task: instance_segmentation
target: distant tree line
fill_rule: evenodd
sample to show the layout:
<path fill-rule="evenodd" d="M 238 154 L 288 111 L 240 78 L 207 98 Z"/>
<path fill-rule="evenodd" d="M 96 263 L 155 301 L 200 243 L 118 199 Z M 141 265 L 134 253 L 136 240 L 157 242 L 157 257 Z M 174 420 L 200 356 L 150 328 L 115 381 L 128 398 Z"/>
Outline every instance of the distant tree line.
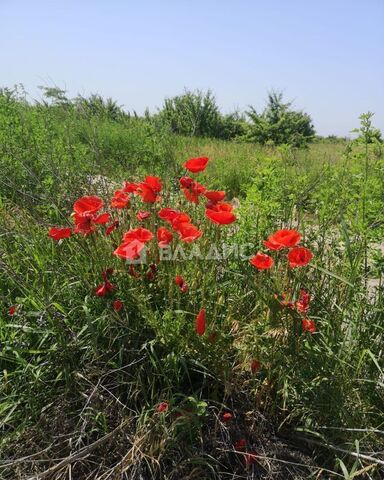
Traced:
<path fill-rule="evenodd" d="M 266 106 L 260 113 L 252 105 L 243 113 L 237 111 L 227 114 L 221 113 L 212 91 L 186 90 L 181 94 L 170 98 L 166 98 L 163 105 L 156 113 L 152 114 L 147 110 L 141 118 L 136 112 L 127 112 L 111 98 L 105 99 L 96 93 L 87 97 L 79 96 L 69 100 L 65 90 L 55 87 L 40 87 L 43 93 L 42 105 L 67 109 L 75 109 L 78 113 L 87 117 L 99 117 L 117 122 L 129 118 L 136 118 L 149 122 L 157 128 L 179 135 L 195 137 L 209 137 L 227 140 L 233 140 L 251 142 L 266 145 L 289 145 L 297 147 L 305 146 L 316 138 L 315 131 L 312 120 L 309 114 L 293 108 L 292 102 L 285 102 L 282 93 L 274 91 L 268 93 Z M 12 89 L 0 89 L 0 95 L 12 95 Z M 376 140 L 381 141 L 381 132 L 376 131 Z"/>

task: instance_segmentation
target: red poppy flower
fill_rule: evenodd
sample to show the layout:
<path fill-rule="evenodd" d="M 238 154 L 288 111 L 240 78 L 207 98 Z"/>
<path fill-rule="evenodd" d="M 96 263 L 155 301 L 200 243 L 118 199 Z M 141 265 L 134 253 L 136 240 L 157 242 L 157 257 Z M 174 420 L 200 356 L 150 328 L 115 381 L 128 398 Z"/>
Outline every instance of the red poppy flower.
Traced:
<path fill-rule="evenodd" d="M 235 450 L 241 451 L 245 449 L 246 447 L 246 439 L 242 438 L 238 440 L 234 445 Z"/>
<path fill-rule="evenodd" d="M 139 183 L 137 186 L 136 193 L 141 196 L 142 200 L 147 203 L 153 203 L 160 200 L 158 194 L 161 190 L 162 186 L 159 178 L 157 177 L 147 176 L 144 182 Z"/>
<path fill-rule="evenodd" d="M 268 255 L 258 252 L 254 257 L 250 259 L 250 263 L 259 270 L 264 270 L 272 268 L 272 267 L 274 263 L 273 259 Z"/>
<path fill-rule="evenodd" d="M 118 312 L 122 309 L 123 305 L 122 301 L 118 299 L 113 302 L 113 307 L 116 312 Z"/>
<path fill-rule="evenodd" d="M 204 194 L 205 197 L 209 200 L 213 202 L 218 202 L 224 200 L 225 195 L 225 191 L 206 191 Z"/>
<path fill-rule="evenodd" d="M 298 312 L 306 314 L 307 313 L 309 309 L 310 299 L 310 294 L 303 290 L 300 290 L 300 294 L 299 299 L 296 303 L 296 308 Z"/>
<path fill-rule="evenodd" d="M 187 188 L 187 189 L 191 188 L 194 182 L 194 180 L 190 177 L 184 176 L 186 177 L 181 177 L 179 181 L 181 189 L 182 188 Z"/>
<path fill-rule="evenodd" d="M 191 202 L 197 204 L 199 203 L 199 199 L 200 195 L 204 194 L 206 190 L 205 187 L 197 182 L 193 181 L 190 186 L 190 187 L 186 188 L 182 188 L 182 190 L 186 199 Z"/>
<path fill-rule="evenodd" d="M 163 208 L 158 212 L 158 216 L 162 219 L 170 223 L 172 223 L 173 219 L 179 215 L 179 212 L 176 210 L 169 208 Z"/>
<path fill-rule="evenodd" d="M 155 193 L 159 193 L 162 189 L 162 184 L 159 177 L 153 176 L 146 176 L 145 181 L 146 184 L 150 186 Z"/>
<path fill-rule="evenodd" d="M 232 420 L 233 416 L 230 412 L 225 412 L 222 416 L 222 421 L 224 422 L 228 422 Z"/>
<path fill-rule="evenodd" d="M 84 235 L 88 235 L 96 231 L 93 220 L 94 216 L 90 214 L 76 214 L 75 212 L 74 218 L 75 222 L 75 226 L 73 230 L 73 233 L 78 233 Z"/>
<path fill-rule="evenodd" d="M 259 370 L 261 366 L 260 362 L 254 359 L 254 360 L 251 361 L 251 370 L 252 374 L 254 374 Z"/>
<path fill-rule="evenodd" d="M 221 202 L 211 206 L 205 210 L 205 214 L 207 218 L 218 225 L 228 225 L 236 221 L 236 217 L 232 212 L 232 206 L 228 203 Z"/>
<path fill-rule="evenodd" d="M 95 217 L 92 219 L 93 223 L 100 224 L 106 224 L 110 219 L 110 214 L 108 213 L 104 213 L 100 215 L 96 217 Z"/>
<path fill-rule="evenodd" d="M 113 223 L 106 228 L 106 235 L 110 235 L 119 225 L 119 221 L 117 220 L 116 219 Z"/>
<path fill-rule="evenodd" d="M 81 215 L 92 215 L 96 213 L 103 207 L 104 203 L 99 197 L 95 196 L 85 196 L 75 201 L 73 208 L 74 212 Z"/>
<path fill-rule="evenodd" d="M 125 233 L 123 238 L 124 242 L 128 242 L 134 240 L 138 240 L 143 243 L 145 243 L 149 241 L 153 238 L 153 233 L 149 230 L 145 228 L 139 227 L 140 228 L 132 229 Z"/>
<path fill-rule="evenodd" d="M 302 329 L 311 333 L 313 333 L 317 330 L 315 321 L 306 318 L 302 320 Z"/>
<path fill-rule="evenodd" d="M 193 173 L 197 173 L 203 171 L 206 167 L 209 159 L 206 157 L 199 157 L 197 158 L 193 158 L 184 163 L 184 167 L 188 170 Z"/>
<path fill-rule="evenodd" d="M 190 243 L 194 241 L 202 236 L 202 231 L 200 231 L 197 227 L 190 223 L 181 223 L 177 225 L 177 231 L 179 234 L 181 240 L 187 243 Z"/>
<path fill-rule="evenodd" d="M 196 318 L 195 325 L 195 330 L 197 334 L 197 335 L 201 336 L 204 335 L 206 327 L 205 310 L 203 307 L 199 312 Z"/>
<path fill-rule="evenodd" d="M 162 402 L 157 406 L 156 410 L 158 413 L 162 413 L 166 412 L 169 408 L 169 406 L 168 402 Z"/>
<path fill-rule="evenodd" d="M 270 250 L 279 250 L 284 248 L 284 246 L 274 241 L 272 236 L 270 236 L 268 240 L 263 241 L 264 246 Z"/>
<path fill-rule="evenodd" d="M 171 223 L 173 229 L 178 230 L 178 225 L 179 225 L 183 223 L 190 223 L 191 219 L 190 219 L 189 215 L 186 214 L 182 212 L 179 212 L 173 219 Z"/>
<path fill-rule="evenodd" d="M 178 275 L 175 278 L 175 284 L 179 286 L 181 292 L 183 293 L 187 292 L 189 287 L 185 281 L 182 276 Z"/>
<path fill-rule="evenodd" d="M 13 305 L 8 308 L 8 314 L 11 316 L 15 315 L 15 314 L 17 311 L 18 307 L 17 305 Z"/>
<path fill-rule="evenodd" d="M 158 244 L 160 248 L 165 248 L 171 242 L 173 238 L 173 234 L 165 227 L 159 227 L 157 231 L 157 236 Z"/>
<path fill-rule="evenodd" d="M 121 258 L 128 260 L 135 260 L 139 258 L 141 252 L 146 244 L 136 239 L 127 242 L 123 242 L 113 253 L 115 255 Z"/>
<path fill-rule="evenodd" d="M 291 268 L 300 267 L 307 265 L 311 260 L 313 256 L 312 252 L 308 249 L 304 247 L 296 247 L 294 248 L 288 252 L 288 258 L 289 264 Z"/>
<path fill-rule="evenodd" d="M 276 232 L 268 238 L 267 242 L 267 246 L 273 250 L 277 250 L 277 246 L 289 248 L 295 247 L 301 240 L 301 236 L 299 232 L 292 230 L 283 229 Z"/>
<path fill-rule="evenodd" d="M 122 209 L 128 206 L 130 202 L 130 197 L 125 192 L 121 190 L 118 190 L 114 192 L 114 197 L 111 199 L 110 204 L 111 207 L 114 208 Z"/>
<path fill-rule="evenodd" d="M 142 221 L 148 218 L 151 214 L 150 212 L 146 211 L 139 211 L 136 216 L 136 218 L 140 221 Z"/>
<path fill-rule="evenodd" d="M 122 188 L 122 191 L 126 193 L 136 193 L 138 186 L 138 184 L 129 182 L 124 182 L 124 184 Z"/>
<path fill-rule="evenodd" d="M 49 229 L 48 236 L 53 239 L 53 240 L 58 241 L 62 239 L 70 237 L 72 233 L 72 229 L 70 228 L 53 227 Z"/>
<path fill-rule="evenodd" d="M 75 227 L 73 230 L 74 233 L 80 233 L 78 234 L 88 235 L 96 231 L 95 224 L 104 224 L 108 222 L 110 218 L 110 213 L 104 213 L 95 217 L 95 214 L 87 213 L 80 214 L 79 212 L 74 214 Z"/>
<path fill-rule="evenodd" d="M 103 297 L 107 295 L 114 290 L 115 286 L 108 280 L 105 280 L 103 283 L 96 287 L 95 292 L 96 296 Z"/>

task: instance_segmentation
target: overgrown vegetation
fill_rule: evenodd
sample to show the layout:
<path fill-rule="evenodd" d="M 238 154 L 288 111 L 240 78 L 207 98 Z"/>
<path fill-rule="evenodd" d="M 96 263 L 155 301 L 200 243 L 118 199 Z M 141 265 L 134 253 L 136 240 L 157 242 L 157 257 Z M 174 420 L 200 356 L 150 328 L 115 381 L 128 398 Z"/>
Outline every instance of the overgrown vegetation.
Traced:
<path fill-rule="evenodd" d="M 158 479 L 203 478 L 380 478 L 383 462 L 383 386 L 384 160 L 379 139 L 370 114 L 362 115 L 358 140 L 318 141 L 305 150 L 288 145 L 275 146 L 190 136 L 189 126 L 177 136 L 158 118 L 140 118 L 123 112 L 112 100 L 106 101 L 97 96 L 67 100 L 65 92 L 49 91 L 45 101 L 32 107 L 22 94 L 5 89 L 0 96 L 0 358 L 1 478 L 30 478 L 131 478 Z M 142 226 L 155 234 L 164 225 L 174 234 L 172 246 L 181 245 L 187 258 L 158 261 L 156 240 L 151 238 L 148 263 L 131 267 L 113 253 L 125 232 Z M 46 234 L 53 225 L 71 229 L 78 220 L 71 215 L 76 199 L 90 195 L 100 197 L 111 217 L 91 235 L 76 234 L 56 242 Z M 189 174 L 209 191 L 226 191 L 226 212 L 232 211 L 237 221 L 227 225 L 212 224 L 207 215 L 204 194 L 199 192 L 199 205 L 188 201 L 199 188 L 191 185 L 181 192 L 178 178 Z M 313 253 L 313 259 L 301 268 L 289 268 L 286 249 L 271 251 L 262 242 L 281 228 L 299 231 L 302 244 Z M 180 229 L 157 215 L 164 206 L 188 213 L 191 222 L 204 233 L 191 244 L 182 243 Z M 128 187 L 113 198 L 127 205 L 119 210 L 109 205 L 114 193 L 125 181 L 144 184 L 146 175 L 161 177 L 161 201 L 144 202 L 143 187 Z M 209 157 L 208 167 L 196 175 L 184 171 L 183 164 L 190 157 Z M 275 260 L 272 269 L 258 270 L 248 260 L 260 250 Z M 116 287 L 106 296 L 95 295 L 95 289 L 106 284 L 101 273 L 111 267 L 108 280 Z M 240 246 L 244 256 L 219 257 L 223 243 L 232 251 Z M 206 330 L 197 335 L 196 315 L 205 308 Z M 188 286 L 187 291 L 174 280 L 180 274 Z M 310 297 L 308 306 L 303 305 L 303 291 Z M 217 109 L 211 108 L 209 118 L 217 118 Z M 106 236 L 106 227 L 114 225 L 114 230 Z M 205 258 L 195 255 L 197 246 Z"/>

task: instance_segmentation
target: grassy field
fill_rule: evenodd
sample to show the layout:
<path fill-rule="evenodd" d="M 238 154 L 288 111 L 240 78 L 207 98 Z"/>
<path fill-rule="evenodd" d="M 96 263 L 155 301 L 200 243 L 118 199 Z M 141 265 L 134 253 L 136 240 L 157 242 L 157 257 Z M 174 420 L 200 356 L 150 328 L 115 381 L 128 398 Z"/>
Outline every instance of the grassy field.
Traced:
<path fill-rule="evenodd" d="M 384 304 L 382 280 L 384 269 L 384 157 L 381 145 L 341 140 L 318 140 L 308 148 L 262 147 L 255 144 L 173 136 L 146 119 L 127 117 L 114 120 L 66 106 L 29 105 L 21 100 L 0 95 L 0 394 L 1 443 L 0 478 L 9 479 L 234 479 L 381 478 L 384 462 L 384 376 L 383 372 Z M 114 254 L 126 232 L 143 226 L 155 235 L 161 226 L 172 232 L 173 257 L 162 258 L 155 237 L 147 242 L 147 263 L 133 265 Z M 198 204 L 189 201 L 180 189 L 179 178 L 188 175 L 211 191 L 223 191 L 237 221 L 222 225 L 210 221 L 203 194 Z M 92 212 L 88 226 L 96 231 L 87 235 L 76 233 L 57 242 L 47 235 L 51 227 L 74 228 L 74 203 L 83 196 L 98 196 L 105 204 L 97 213 L 110 213 L 106 224 L 100 224 Z M 275 251 L 262 242 L 281 229 L 296 230 L 301 236 L 299 245 L 314 256 L 297 268 L 289 258 L 297 243 Z M 186 213 L 201 236 L 189 244 L 181 227 L 157 215 L 165 206 Z M 114 208 L 109 201 L 124 182 L 141 182 L 139 189 L 119 197 L 128 203 L 124 208 Z M 182 164 L 193 157 L 209 157 L 207 168 L 194 175 L 184 169 Z M 260 251 L 275 262 L 263 270 L 249 262 Z M 149 187 L 147 175 L 161 178 L 161 191 Z M 147 202 L 142 189 L 162 199 Z M 188 287 L 174 283 L 177 275 L 182 276 Z M 138 211 L 149 211 L 148 219 L 137 218 Z M 117 227 L 107 236 L 107 226 Z"/>

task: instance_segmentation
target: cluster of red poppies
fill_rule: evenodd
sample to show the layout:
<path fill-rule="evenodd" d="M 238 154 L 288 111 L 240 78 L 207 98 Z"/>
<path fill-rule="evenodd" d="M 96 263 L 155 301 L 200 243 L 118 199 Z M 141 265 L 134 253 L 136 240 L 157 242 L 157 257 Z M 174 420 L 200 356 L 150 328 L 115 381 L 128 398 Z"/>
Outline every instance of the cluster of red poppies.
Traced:
<path fill-rule="evenodd" d="M 145 246 L 155 238 L 160 249 L 167 247 L 173 241 L 175 234 L 183 242 L 190 243 L 200 238 L 203 234 L 202 230 L 192 223 L 191 217 L 187 213 L 168 207 L 163 207 L 155 211 L 139 210 L 135 217 L 139 222 L 143 222 L 155 213 L 159 220 L 167 225 L 158 226 L 156 233 L 142 226 L 131 228 L 123 234 L 122 240 L 113 253 L 117 257 L 131 261 L 138 260 Z M 70 237 L 72 233 L 87 236 L 96 232 L 98 225 L 104 225 L 107 236 L 120 226 L 120 219 L 113 218 L 111 213 L 102 211 L 104 204 L 103 200 L 96 196 L 84 196 L 75 202 L 73 208 L 74 228 L 52 227 L 47 234 L 56 241 Z M 205 198 L 205 217 L 217 225 L 228 225 L 236 220 L 232 205 L 224 201 L 225 191 L 211 191 L 189 176 L 182 176 L 179 181 L 181 191 L 188 202 L 199 204 L 201 197 Z M 160 194 L 163 188 L 161 180 L 154 176 L 146 176 L 142 182 L 125 182 L 121 189 L 115 191 L 109 203 L 110 208 L 119 210 L 128 208 L 131 204 L 132 196 L 138 196 L 145 204 L 159 204 L 162 200 Z M 296 230 L 278 230 L 264 242 L 264 246 L 271 251 L 288 250 L 287 256 L 291 268 L 307 265 L 314 255 L 306 248 L 298 245 L 302 237 Z M 270 269 L 274 263 L 274 258 L 259 251 L 249 262 L 259 270 Z M 185 169 L 192 174 L 202 172 L 208 165 L 208 157 L 190 158 L 184 165 Z M 109 280 L 112 270 L 108 269 L 102 272 L 103 282 L 95 290 L 96 295 L 102 297 L 112 292 L 115 288 Z M 197 335 L 201 336 L 205 334 L 206 328 L 205 310 L 203 307 L 197 315 L 195 322 L 195 330 Z M 182 276 L 177 275 L 175 281 L 181 292 L 187 293 L 189 286 Z M 156 272 L 156 264 L 151 264 L 146 278 L 153 279 Z M 114 306 L 116 312 L 122 307 L 121 300 L 116 300 Z M 133 277 L 138 275 L 131 264 L 128 271 Z"/>
<path fill-rule="evenodd" d="M 317 329 L 315 321 L 306 317 L 309 311 L 311 298 L 309 293 L 302 289 L 299 293 L 299 297 L 297 301 L 287 300 L 287 295 L 283 293 L 279 302 L 281 306 L 294 310 L 299 313 L 302 317 L 302 329 L 311 333 L 315 333 Z"/>
<path fill-rule="evenodd" d="M 284 249 L 288 249 L 287 257 L 289 266 L 292 268 L 305 266 L 310 262 L 313 257 L 313 255 L 311 251 L 305 247 L 297 246 L 301 240 L 301 234 L 295 230 L 282 229 L 269 236 L 268 239 L 263 242 L 266 248 L 272 251 L 278 251 Z M 274 260 L 270 255 L 260 252 L 258 252 L 255 256 L 251 258 L 250 263 L 259 270 L 264 270 L 271 269 L 274 264 Z"/>

